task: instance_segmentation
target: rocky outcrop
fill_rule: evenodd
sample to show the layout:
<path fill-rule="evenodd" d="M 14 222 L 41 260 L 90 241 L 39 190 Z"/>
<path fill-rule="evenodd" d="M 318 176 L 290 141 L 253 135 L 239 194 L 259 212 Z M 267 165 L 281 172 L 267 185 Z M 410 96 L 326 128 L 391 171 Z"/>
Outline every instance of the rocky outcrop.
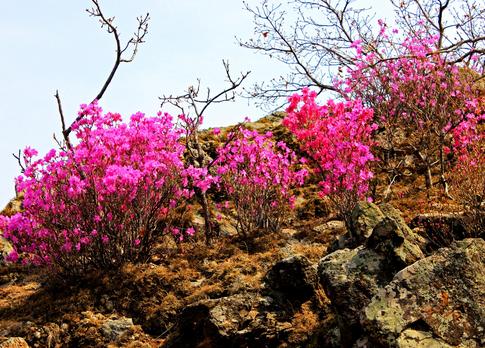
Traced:
<path fill-rule="evenodd" d="M 318 285 L 316 267 L 305 257 L 300 255 L 296 255 L 277 262 L 269 271 L 266 275 L 264 280 L 266 284 L 266 288 L 269 294 L 281 302 L 289 302 L 298 307 L 298 306 L 312 298 L 315 294 L 316 288 Z"/>
<path fill-rule="evenodd" d="M 344 347 L 477 347 L 485 344 L 485 266 L 484 262 L 485 242 L 481 239 L 469 239 L 454 243 L 451 247 L 441 249 L 427 258 L 425 251 L 428 241 L 411 230 L 396 209 L 388 205 L 378 206 L 363 202 L 356 207 L 352 216 L 356 229 L 350 238 L 362 244 L 353 249 L 347 248 L 335 251 L 320 260 L 318 268 L 319 281 L 330 299 L 338 320 L 341 340 L 340 345 Z"/>
<path fill-rule="evenodd" d="M 350 221 L 351 229 L 347 233 L 339 234 L 335 240 L 331 244 L 328 249 L 328 253 L 341 249 L 349 248 L 352 249 L 357 247 L 365 243 L 372 233 L 374 229 L 384 218 L 388 217 L 396 221 L 401 226 L 407 226 L 400 214 L 400 212 L 389 204 L 382 204 L 378 206 L 376 204 L 368 202 L 359 202 L 352 212 Z"/>
<path fill-rule="evenodd" d="M 408 227 L 404 222 L 386 215 L 375 227 L 366 242 L 366 248 L 373 250 L 379 254 L 385 256 L 388 261 L 393 266 L 394 270 L 398 270 L 417 261 L 425 256 L 420 246 L 426 243 Z"/>
<path fill-rule="evenodd" d="M 270 304 L 263 298 L 255 294 L 238 294 L 218 299 L 203 300 L 185 308 L 182 312 L 176 332 L 168 341 L 167 347 L 244 347 L 248 346 L 259 347 L 276 346 L 277 340 L 276 332 L 285 328 L 265 324 L 271 314 L 262 315 L 259 309 Z M 273 324 L 278 323 L 273 317 Z"/>
<path fill-rule="evenodd" d="M 359 336 L 361 331 L 359 318 L 362 308 L 366 306 L 374 295 L 378 293 L 379 288 L 392 278 L 387 269 L 385 257 L 371 250 L 360 247 L 352 250 L 346 249 L 336 251 L 322 259 L 319 264 L 318 271 L 320 281 L 327 295 L 330 299 L 337 315 L 341 332 L 346 332 L 346 335 L 342 335 L 344 340 L 348 340 L 349 343 Z"/>
<path fill-rule="evenodd" d="M 305 257 L 301 255 L 294 255 L 275 263 L 263 278 L 264 284 L 262 291 L 243 292 L 219 298 L 202 300 L 188 306 L 183 310 L 175 327 L 166 344 L 167 347 L 280 347 L 283 341 L 292 346 L 305 346 L 307 341 L 322 342 L 325 338 L 318 335 L 318 310 L 313 308 L 319 294 L 316 267 Z M 305 332 L 296 325 L 307 325 Z"/>
<path fill-rule="evenodd" d="M 13 249 L 10 243 L 4 238 L 2 236 L 0 230 L 0 264 L 2 264 L 7 256 L 8 256 Z"/>
<path fill-rule="evenodd" d="M 441 249 L 433 255 L 417 262 L 396 274 L 392 282 L 378 292 L 371 302 L 363 311 L 362 325 L 374 343 L 386 346 L 393 346 L 403 341 L 403 331 L 407 328 L 417 325 L 424 326 L 429 333 L 450 345 L 455 346 L 466 343 L 471 347 L 485 345 L 485 241 L 481 239 L 467 239 L 454 243 L 451 247 Z"/>
<path fill-rule="evenodd" d="M 359 202 L 352 212 L 351 218 L 351 222 L 352 228 L 350 232 L 351 236 L 356 243 L 363 243 L 371 234 L 374 228 L 385 216 L 379 208 L 378 206 L 373 203 L 365 202 Z"/>
<path fill-rule="evenodd" d="M 360 317 L 362 309 L 369 304 L 371 300 L 383 286 L 387 285 L 398 271 L 424 257 L 419 245 L 420 239 L 409 228 L 400 216 L 398 211 L 391 207 L 385 206 L 386 215 L 374 203 L 361 203 L 353 210 L 352 219 L 355 230 L 352 237 L 354 242 L 359 241 L 364 244 L 354 249 L 347 248 L 333 252 L 320 260 L 318 268 L 319 280 L 334 306 L 340 325 L 341 332 L 347 332 L 342 337 L 344 345 L 349 345 L 361 335 L 362 329 L 360 322 Z"/>

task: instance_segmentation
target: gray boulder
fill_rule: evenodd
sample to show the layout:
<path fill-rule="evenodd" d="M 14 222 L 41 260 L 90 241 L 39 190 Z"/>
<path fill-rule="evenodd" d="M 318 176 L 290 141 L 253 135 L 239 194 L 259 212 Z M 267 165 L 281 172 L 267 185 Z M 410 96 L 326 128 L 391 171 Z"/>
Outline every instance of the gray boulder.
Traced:
<path fill-rule="evenodd" d="M 278 262 L 269 270 L 264 279 L 267 289 L 272 296 L 283 301 L 290 301 L 295 307 L 307 301 L 314 296 L 316 289 L 318 285 L 316 268 L 306 257 L 299 255 L 295 255 Z"/>
<path fill-rule="evenodd" d="M 361 243 L 365 241 L 371 234 L 374 228 L 385 216 L 376 204 L 367 202 L 360 201 L 352 211 L 351 222 L 352 228 L 350 232 L 352 239 L 357 243 Z"/>
<path fill-rule="evenodd" d="M 101 327 L 101 331 L 104 337 L 110 341 L 115 341 L 119 340 L 124 336 L 131 334 L 134 330 L 134 325 L 132 319 L 123 317 L 116 319 L 109 319 L 105 321 Z"/>
<path fill-rule="evenodd" d="M 405 347 L 410 338 L 407 329 L 416 326 L 425 327 L 425 336 L 447 344 L 451 346 L 476 347 L 485 345 L 485 241 L 481 239 L 467 239 L 455 243 L 450 247 L 441 249 L 431 256 L 420 260 L 396 274 L 392 282 L 380 290 L 363 312 L 362 323 L 363 329 L 369 336 L 374 345 Z"/>
<path fill-rule="evenodd" d="M 320 260 L 318 267 L 318 272 L 320 283 L 324 289 L 334 308 L 337 318 L 342 335 L 342 341 L 345 346 L 349 345 L 361 335 L 360 322 L 360 314 L 363 308 L 370 303 L 373 296 L 376 295 L 380 288 L 386 284 L 392 279 L 393 273 L 389 272 L 388 261 L 385 256 L 378 253 L 373 250 L 361 246 L 352 250 L 348 249 L 338 250 Z"/>
<path fill-rule="evenodd" d="M 343 346 L 349 346 L 361 336 L 362 330 L 360 319 L 363 310 L 377 293 L 392 280 L 395 274 L 405 267 L 425 257 L 421 249 L 423 242 L 405 223 L 400 215 L 399 211 L 387 205 L 381 206 L 385 213 L 373 203 L 360 202 L 353 212 L 352 219 L 356 233 L 353 238 L 357 238 L 364 244 L 354 249 L 347 249 L 338 250 L 321 259 L 318 266 L 318 274 L 320 283 L 331 301 L 338 319 L 343 342 Z"/>
<path fill-rule="evenodd" d="M 276 320 L 270 311 L 261 314 L 260 307 L 266 305 L 265 300 L 256 294 L 246 293 L 215 299 L 202 300 L 185 308 L 180 315 L 177 327 L 166 343 L 166 347 L 242 347 L 276 347 L 278 343 L 277 331 L 283 331 L 291 327 L 281 327 L 281 323 Z"/>
<path fill-rule="evenodd" d="M 423 252 L 420 247 L 420 242 L 419 238 L 405 223 L 391 217 L 384 217 L 375 227 L 372 233 L 366 241 L 367 248 L 374 250 L 379 253 L 386 256 L 390 262 L 394 264 L 394 268 L 397 270 L 401 269 L 425 257 Z"/>

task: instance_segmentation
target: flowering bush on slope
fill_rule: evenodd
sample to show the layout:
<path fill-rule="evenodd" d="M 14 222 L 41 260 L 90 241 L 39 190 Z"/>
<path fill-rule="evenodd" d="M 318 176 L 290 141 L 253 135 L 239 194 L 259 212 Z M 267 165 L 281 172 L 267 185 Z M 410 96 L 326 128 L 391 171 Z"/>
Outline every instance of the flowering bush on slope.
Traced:
<path fill-rule="evenodd" d="M 198 171 L 191 168 L 185 169 L 182 159 L 184 147 L 179 141 L 179 132 L 174 130 L 171 116 L 159 113 L 157 117 L 146 117 L 141 113 L 134 114 L 128 123 L 122 123 L 120 114 L 112 113 L 103 114 L 97 103 L 88 105 L 81 105 L 81 112 L 84 116 L 73 128 L 78 142 L 71 150 L 51 150 L 44 158 L 36 159 L 37 151 L 28 148 L 23 152 L 27 170 L 17 178 L 17 189 L 24 193 L 24 212 L 0 220 L 0 226 L 4 231 L 4 237 L 11 241 L 15 250 L 9 257 L 14 262 L 18 257 L 18 253 L 26 253 L 25 261 L 40 265 L 48 265 L 70 273 L 80 273 L 87 269 L 118 267 L 126 261 L 138 262 L 147 260 L 157 237 L 170 232 L 181 233 L 172 227 L 175 208 L 193 193 L 187 189 L 190 175 L 196 175 Z"/>
<path fill-rule="evenodd" d="M 373 113 L 372 109 L 365 108 L 360 101 L 337 102 L 330 100 L 324 105 L 317 104 L 315 92 L 305 88 L 301 94 L 295 94 L 289 98 L 290 104 L 287 109 L 288 114 L 283 123 L 296 137 L 300 143 L 303 150 L 314 163 L 317 173 L 321 176 L 320 187 L 322 196 L 328 196 L 349 226 L 350 213 L 359 199 L 365 198 L 369 185 L 369 181 L 373 175 L 369 168 L 369 163 L 375 159 L 371 152 L 372 140 L 372 132 L 376 129 L 376 125 L 372 123 Z"/>
<path fill-rule="evenodd" d="M 485 115 L 478 108 L 480 91 L 475 82 L 480 73 L 476 69 L 474 55 L 470 52 L 468 63 L 458 62 L 451 64 L 446 58 L 446 52 L 437 51 L 439 37 L 430 37 L 418 31 L 412 38 L 399 39 L 396 29 L 391 35 L 387 31 L 385 23 L 380 21 L 381 29 L 379 39 L 383 41 L 395 42 L 379 54 L 373 52 L 365 53 L 364 43 L 359 41 L 353 43 L 357 53 L 356 65 L 349 69 L 347 78 L 337 81 L 337 85 L 347 97 L 361 99 L 365 105 L 374 109 L 376 119 L 383 128 L 385 141 L 381 145 L 388 151 L 402 150 L 405 146 L 410 147 L 424 169 L 427 188 L 432 186 L 431 170 L 434 164 L 440 164 L 441 180 L 446 190 L 446 156 L 448 152 L 462 153 L 467 146 L 476 140 L 476 126 L 480 119 L 484 119 Z M 383 60 L 382 57 L 397 57 Z"/>
<path fill-rule="evenodd" d="M 451 174 L 452 192 L 453 196 L 461 206 L 464 212 L 464 222 L 467 228 L 468 236 L 482 238 L 485 236 L 485 134 L 482 134 L 481 138 L 470 146 L 468 151 L 460 156 L 458 163 L 452 170 Z"/>
<path fill-rule="evenodd" d="M 271 132 L 262 135 L 255 131 L 240 129 L 236 137 L 218 149 L 218 155 L 215 165 L 220 182 L 222 188 L 233 203 L 236 211 L 237 230 L 240 235 L 246 238 L 254 236 L 257 232 L 268 231 L 278 231 L 284 218 L 288 213 L 289 208 L 293 205 L 294 198 L 290 190 L 294 187 L 302 185 L 307 172 L 303 169 L 299 170 L 294 169 L 298 162 L 295 154 L 282 142 L 274 143 Z M 232 138 L 234 134 L 228 134 L 228 138 Z"/>

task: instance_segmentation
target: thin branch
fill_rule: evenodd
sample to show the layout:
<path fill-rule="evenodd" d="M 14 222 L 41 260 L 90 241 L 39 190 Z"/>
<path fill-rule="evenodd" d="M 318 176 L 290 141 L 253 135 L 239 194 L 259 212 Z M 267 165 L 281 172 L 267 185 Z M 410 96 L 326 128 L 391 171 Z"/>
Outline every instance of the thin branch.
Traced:
<path fill-rule="evenodd" d="M 222 60 L 227 80 L 229 85 L 216 94 L 212 94 L 210 88 L 206 88 L 207 92 L 205 97 L 199 98 L 200 90 L 200 79 L 197 79 L 197 83 L 196 86 L 189 86 L 186 92 L 183 94 L 175 96 L 172 95 L 159 97 L 162 109 L 165 104 L 169 104 L 181 110 L 184 115 L 189 116 L 190 110 L 194 111 L 195 123 L 198 123 L 200 118 L 211 105 L 231 101 L 235 99 L 235 90 L 239 88 L 249 75 L 250 71 L 240 74 L 239 78 L 235 78 L 231 75 L 228 61 Z"/>
<path fill-rule="evenodd" d="M 85 10 L 92 17 L 100 18 L 101 28 L 106 28 L 108 33 L 112 34 L 116 45 L 116 53 L 115 62 L 106 80 L 101 89 L 92 101 L 93 102 L 101 99 L 112 81 L 121 63 L 128 63 L 133 61 L 138 51 L 138 46 L 145 42 L 144 39 L 148 32 L 148 26 L 150 18 L 149 13 L 144 16 L 137 17 L 138 26 L 136 31 L 133 35 L 127 42 L 123 48 L 121 48 L 121 44 L 120 35 L 117 27 L 113 24 L 115 17 L 108 17 L 103 13 L 98 0 L 92 0 L 94 7 Z M 72 126 L 85 116 L 81 113 L 75 120 L 63 133 L 64 137 L 68 137 L 72 130 Z M 124 54 L 131 46 L 132 48 L 131 54 L 128 58 L 124 58 Z"/>
<path fill-rule="evenodd" d="M 23 164 L 22 165 L 21 156 L 21 150 L 18 150 L 18 155 L 14 153 L 12 155 L 17 161 L 19 165 L 19 166 L 21 169 L 21 173 L 24 173 L 25 172 L 25 168 Z"/>
<path fill-rule="evenodd" d="M 58 90 L 56 90 L 56 92 L 55 97 L 57 102 L 59 115 L 60 115 L 62 130 L 62 134 L 66 145 L 69 150 L 71 150 L 72 146 L 70 142 L 69 135 L 66 130 L 65 118 L 64 115 L 61 101 L 60 96 Z"/>

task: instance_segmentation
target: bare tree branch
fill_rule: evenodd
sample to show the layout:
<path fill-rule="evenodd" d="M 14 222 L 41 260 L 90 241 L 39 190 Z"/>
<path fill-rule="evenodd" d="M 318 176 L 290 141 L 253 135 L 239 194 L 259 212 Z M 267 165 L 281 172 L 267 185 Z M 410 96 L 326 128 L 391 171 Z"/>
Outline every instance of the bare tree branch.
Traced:
<path fill-rule="evenodd" d="M 306 86 L 315 88 L 319 93 L 335 91 L 333 80 L 338 75 L 337 68 L 353 67 L 357 55 L 352 43 L 359 41 L 365 55 L 372 53 L 382 60 L 394 59 L 400 55 L 399 48 L 399 36 L 392 37 L 381 35 L 375 16 L 371 9 L 358 7 L 359 0 L 347 0 L 261 0 L 260 6 L 251 6 L 245 3 L 246 10 L 252 15 L 255 26 L 253 36 L 247 40 L 238 40 L 241 46 L 258 52 L 286 65 L 288 72 L 265 82 L 257 83 L 249 90 L 245 90 L 245 96 L 249 98 L 257 98 L 261 106 L 269 107 L 285 105 L 288 96 Z M 397 23 L 401 32 L 410 37 L 437 36 L 436 54 L 440 54 L 451 64 L 471 64 L 472 56 L 480 61 L 474 65 L 485 67 L 485 7 L 482 0 L 389 0 L 395 9 Z"/>
<path fill-rule="evenodd" d="M 64 141 L 68 149 L 71 149 L 72 147 L 69 139 L 69 135 L 66 130 L 65 118 L 64 115 L 61 101 L 60 96 L 58 90 L 56 90 L 56 92 L 55 97 L 57 102 L 59 115 L 60 115 L 62 131 L 62 136 L 63 134 Z M 54 138 L 59 145 L 61 145 L 60 144 L 54 136 Z"/>
<path fill-rule="evenodd" d="M 228 62 L 223 60 L 223 64 L 228 84 L 228 86 L 217 93 L 213 94 L 210 88 L 208 87 L 204 96 L 200 96 L 201 92 L 200 87 L 200 79 L 197 79 L 197 84 L 195 87 L 190 85 L 185 93 L 177 96 L 171 95 L 164 95 L 158 98 L 161 100 L 161 107 L 168 104 L 176 107 L 186 116 L 192 117 L 192 112 L 197 124 L 199 124 L 200 117 L 204 115 L 205 112 L 210 105 L 232 101 L 235 99 L 236 95 L 235 91 L 238 89 L 248 76 L 250 72 L 241 73 L 239 77 L 235 78 L 231 76 L 229 64 Z"/>
<path fill-rule="evenodd" d="M 121 63 L 128 63 L 133 61 L 138 51 L 139 45 L 145 42 L 144 40 L 148 32 L 148 28 L 150 17 L 148 12 L 145 16 L 137 17 L 138 26 L 134 34 L 126 43 L 122 48 L 120 34 L 117 27 L 114 24 L 115 17 L 107 17 L 103 12 L 99 3 L 99 0 L 91 0 L 94 6 L 90 9 L 86 9 L 87 13 L 92 17 L 98 18 L 102 28 L 106 28 L 107 32 L 113 35 L 116 46 L 116 55 L 114 65 L 101 89 L 93 100 L 93 102 L 102 98 L 116 73 Z M 72 130 L 72 126 L 81 119 L 85 115 L 81 114 L 75 120 L 66 130 L 63 125 L 63 135 L 66 143 L 70 143 L 68 137 Z M 125 53 L 130 53 L 126 58 Z"/>
<path fill-rule="evenodd" d="M 18 150 L 18 154 L 13 153 L 12 156 L 16 159 L 21 170 L 21 173 L 24 173 L 25 169 L 24 165 L 22 163 L 21 159 L 21 155 L 22 151 L 20 150 Z"/>
<path fill-rule="evenodd" d="M 223 64 L 228 84 L 228 86 L 216 93 L 212 93 L 209 87 L 206 89 L 206 93 L 202 96 L 200 85 L 200 79 L 197 79 L 197 85 L 189 87 L 185 93 L 177 96 L 169 95 L 160 97 L 162 109 L 166 105 L 171 105 L 179 109 L 184 117 L 182 125 L 185 131 L 185 143 L 188 156 L 188 163 L 198 168 L 205 168 L 209 171 L 216 159 L 212 159 L 203 148 L 199 138 L 199 128 L 202 123 L 203 117 L 206 111 L 210 105 L 232 101 L 236 98 L 236 91 L 250 74 L 250 71 L 243 73 L 237 78 L 232 77 L 228 62 L 223 60 Z M 213 236 L 213 223 L 209 207 L 209 203 L 206 192 L 195 187 L 195 194 L 202 208 L 205 225 L 205 233 L 206 243 L 209 244 Z M 228 138 L 225 146 L 236 137 L 234 134 Z"/>

